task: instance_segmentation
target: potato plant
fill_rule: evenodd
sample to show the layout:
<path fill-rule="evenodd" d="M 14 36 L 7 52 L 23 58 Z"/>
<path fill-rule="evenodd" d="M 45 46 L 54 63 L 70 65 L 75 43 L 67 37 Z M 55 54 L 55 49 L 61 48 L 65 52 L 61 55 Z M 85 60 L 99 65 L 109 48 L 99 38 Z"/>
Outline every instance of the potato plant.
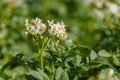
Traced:
<path fill-rule="evenodd" d="M 0 0 L 0 80 L 120 80 L 120 23 L 120 0 Z"/>

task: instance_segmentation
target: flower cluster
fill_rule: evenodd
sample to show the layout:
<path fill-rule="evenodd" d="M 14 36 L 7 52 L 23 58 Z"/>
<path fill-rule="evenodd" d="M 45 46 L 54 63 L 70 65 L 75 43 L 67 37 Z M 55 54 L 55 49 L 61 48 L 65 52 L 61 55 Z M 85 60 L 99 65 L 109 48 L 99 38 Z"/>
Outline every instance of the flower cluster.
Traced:
<path fill-rule="evenodd" d="M 46 27 L 45 23 L 44 25 L 41 19 L 37 18 L 36 19 L 32 19 L 30 23 L 28 19 L 27 19 L 25 24 L 26 28 L 27 31 L 33 35 L 40 34 L 41 35 L 44 31 L 45 33 Z"/>
<path fill-rule="evenodd" d="M 52 21 L 48 21 L 50 28 L 49 30 L 48 30 L 51 35 L 54 35 L 62 40 L 65 40 L 67 37 L 67 35 L 65 31 L 66 31 L 65 26 L 63 22 L 59 23 L 61 22 L 57 22 L 56 25 L 53 20 Z"/>
<path fill-rule="evenodd" d="M 60 39 L 63 40 L 65 40 L 67 37 L 67 35 L 65 31 L 66 31 L 65 26 L 63 22 L 57 22 L 56 25 L 52 19 L 52 21 L 48 21 L 48 26 L 49 24 L 48 30 L 45 24 L 43 23 L 41 19 L 37 18 L 35 19 L 33 19 L 30 21 L 27 19 L 25 24 L 27 32 L 28 32 L 33 35 L 37 35 L 37 34 L 41 35 L 46 31 L 48 31 L 49 34 L 53 36 L 55 36 Z"/>

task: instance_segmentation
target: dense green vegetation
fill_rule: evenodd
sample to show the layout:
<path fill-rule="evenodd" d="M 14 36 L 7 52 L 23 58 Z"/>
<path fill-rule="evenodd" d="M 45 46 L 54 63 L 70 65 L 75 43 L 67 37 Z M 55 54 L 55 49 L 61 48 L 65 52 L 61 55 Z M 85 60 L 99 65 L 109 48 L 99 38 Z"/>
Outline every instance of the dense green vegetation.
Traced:
<path fill-rule="evenodd" d="M 120 23 L 120 0 L 1 0 L 0 3 L 0 70 L 1 68 L 0 76 L 0 80 L 57 80 L 120 80 Z M 66 31 L 69 39 L 65 42 L 61 41 L 59 45 L 56 47 L 49 45 L 44 52 L 43 60 L 44 66 L 44 70 L 45 71 L 41 70 L 41 66 L 39 61 L 39 57 L 36 45 L 37 43 L 33 41 L 33 36 L 24 34 L 26 33 L 25 20 L 27 19 L 34 19 L 38 17 L 43 20 L 44 23 L 48 25 L 47 20 L 54 20 L 55 23 L 59 21 L 63 21 L 66 26 Z M 54 69 L 52 72 L 51 68 L 54 63 Z"/>

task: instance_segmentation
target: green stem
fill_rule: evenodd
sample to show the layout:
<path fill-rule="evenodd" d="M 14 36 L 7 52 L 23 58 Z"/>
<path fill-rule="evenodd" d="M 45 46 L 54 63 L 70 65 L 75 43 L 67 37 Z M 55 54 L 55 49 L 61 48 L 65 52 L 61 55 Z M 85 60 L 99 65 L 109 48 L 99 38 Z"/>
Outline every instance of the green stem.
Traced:
<path fill-rule="evenodd" d="M 44 71 L 43 62 L 43 51 L 40 55 L 41 67 L 42 71 Z"/>
<path fill-rule="evenodd" d="M 52 61 L 52 67 L 51 65 L 52 69 L 51 78 L 51 80 L 54 80 L 54 63 Z"/>
<path fill-rule="evenodd" d="M 51 39 L 49 39 L 46 45 L 43 49 L 43 51 L 45 51 L 47 47 L 50 42 Z"/>
<path fill-rule="evenodd" d="M 42 49 L 39 55 L 40 55 L 40 62 L 42 71 L 44 71 L 44 67 L 43 60 L 44 62 L 43 55 L 51 39 L 50 38 L 44 47 L 44 40 L 43 42 Z"/>
<path fill-rule="evenodd" d="M 43 55 L 42 57 L 43 53 L 44 42 L 43 40 L 41 49 L 39 48 L 40 46 L 38 44 L 38 52 L 40 60 L 39 62 L 41 67 L 41 70 L 44 71 L 43 64 Z M 39 38 L 39 37 L 38 36 L 38 38 Z"/>
<path fill-rule="evenodd" d="M 40 61 L 39 61 L 42 71 L 44 70 L 43 67 L 43 59 L 42 55 L 43 53 L 39 50 L 41 49 L 38 49 L 38 53 L 40 58 Z"/>

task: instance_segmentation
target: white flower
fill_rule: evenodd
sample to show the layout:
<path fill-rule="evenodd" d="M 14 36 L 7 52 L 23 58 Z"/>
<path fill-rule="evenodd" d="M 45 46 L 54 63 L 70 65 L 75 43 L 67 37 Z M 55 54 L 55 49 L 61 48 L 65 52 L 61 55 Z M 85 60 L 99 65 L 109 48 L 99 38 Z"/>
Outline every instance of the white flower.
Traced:
<path fill-rule="evenodd" d="M 29 19 L 26 19 L 25 22 L 28 23 Z"/>
<path fill-rule="evenodd" d="M 45 32 L 46 28 L 46 25 L 42 23 L 42 20 L 37 17 L 36 19 L 32 19 L 30 22 L 27 18 L 26 20 L 25 27 L 26 25 L 26 30 L 33 35 L 37 34 L 41 34 L 40 35 L 44 32 Z"/>
<path fill-rule="evenodd" d="M 26 30 L 33 35 L 35 35 L 36 32 L 35 27 L 35 26 L 29 23 L 29 19 L 27 19 L 25 20 L 26 24 L 25 22 Z"/>
<path fill-rule="evenodd" d="M 63 22 L 59 23 L 61 22 L 57 22 L 56 25 L 57 26 L 59 31 L 65 31 L 65 26 Z"/>
<path fill-rule="evenodd" d="M 35 31 L 35 26 L 34 25 L 29 23 L 29 19 L 26 19 L 26 24 L 25 22 L 26 29 L 28 32 L 32 32 L 30 31 L 33 30 L 33 26 Z"/>
<path fill-rule="evenodd" d="M 34 27 L 33 24 L 30 28 L 29 32 L 33 35 L 37 34 L 36 33 L 35 25 Z"/>
<path fill-rule="evenodd" d="M 29 19 L 27 19 L 25 20 L 26 24 L 25 22 L 26 30 L 33 35 L 37 34 L 36 33 L 35 26 L 29 23 Z"/>
<path fill-rule="evenodd" d="M 36 20 L 35 18 L 36 23 L 42 23 L 42 20 L 37 17 Z"/>
<path fill-rule="evenodd" d="M 59 39 L 64 40 L 67 38 L 67 35 L 65 31 L 66 31 L 65 26 L 63 22 L 59 23 L 61 22 L 57 22 L 56 26 L 58 27 L 57 36 Z"/>
<path fill-rule="evenodd" d="M 30 26 L 28 22 L 30 20 L 28 19 L 25 20 L 26 24 L 25 22 L 26 30 L 30 30 Z"/>
<path fill-rule="evenodd" d="M 114 70 L 113 69 L 109 69 L 109 77 L 110 77 L 114 75 Z"/>
<path fill-rule="evenodd" d="M 58 29 L 58 28 L 55 24 L 48 30 L 51 35 L 57 35 Z"/>
<path fill-rule="evenodd" d="M 101 20 L 104 19 L 105 16 L 104 16 L 102 11 L 95 9 L 94 11 L 98 18 L 99 19 Z"/>
<path fill-rule="evenodd" d="M 50 27 L 54 26 L 55 24 L 54 25 L 54 20 L 50 21 L 48 19 L 48 23 Z"/>
<path fill-rule="evenodd" d="M 56 25 L 53 21 L 52 19 L 52 21 L 48 21 L 48 23 L 50 27 L 51 28 L 47 31 L 52 35 L 56 35 L 55 36 L 62 40 L 65 40 L 67 37 L 67 35 L 65 31 L 66 31 L 65 26 L 63 22 L 59 23 L 61 22 L 57 22 Z"/>
<path fill-rule="evenodd" d="M 105 2 L 103 1 L 98 1 L 94 4 L 96 4 L 97 8 L 101 9 L 101 7 L 102 9 Z"/>
<path fill-rule="evenodd" d="M 41 35 L 44 31 L 45 33 L 46 28 L 46 25 L 41 23 L 38 23 L 37 26 L 36 33 Z"/>
<path fill-rule="evenodd" d="M 117 14 L 119 12 L 118 5 L 117 5 L 113 3 L 108 3 L 108 7 L 110 12 L 113 14 Z"/>
<path fill-rule="evenodd" d="M 66 32 L 61 32 L 58 34 L 58 38 L 62 40 L 66 40 L 67 39 L 67 35 Z"/>

